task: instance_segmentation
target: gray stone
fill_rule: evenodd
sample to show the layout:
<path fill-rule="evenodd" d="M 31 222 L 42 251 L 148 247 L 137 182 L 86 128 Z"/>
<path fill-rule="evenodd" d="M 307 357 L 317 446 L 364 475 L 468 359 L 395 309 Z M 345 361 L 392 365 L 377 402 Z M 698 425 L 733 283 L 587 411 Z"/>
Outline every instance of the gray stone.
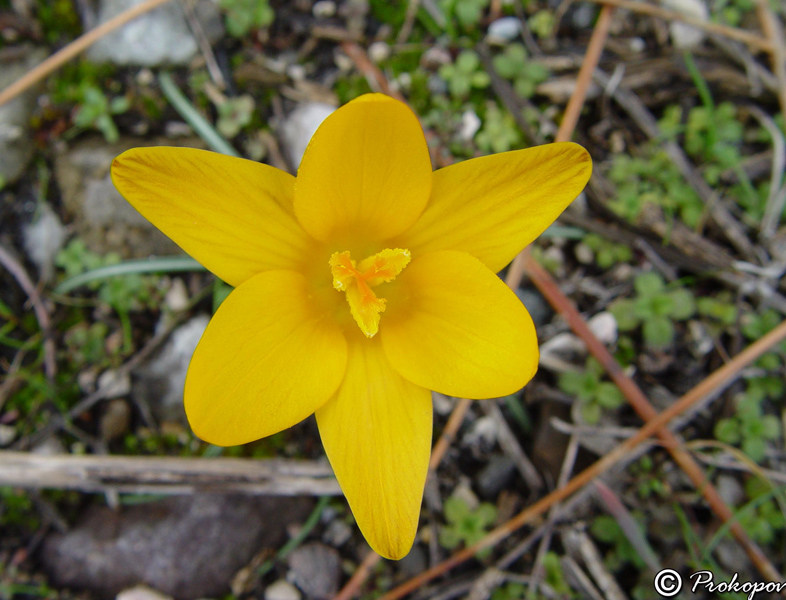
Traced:
<path fill-rule="evenodd" d="M 45 203 L 41 203 L 38 217 L 35 221 L 24 226 L 22 231 L 25 249 L 30 258 L 36 266 L 42 280 L 49 281 L 54 273 L 54 263 L 56 256 L 62 247 L 67 237 L 66 231 L 57 214 Z"/>
<path fill-rule="evenodd" d="M 289 556 L 288 561 L 289 568 L 288 579 L 297 586 L 310 598 L 314 600 L 325 600 L 335 595 L 338 590 L 338 586 L 341 573 L 341 559 L 339 554 L 336 550 L 317 542 L 302 545 Z"/>
<path fill-rule="evenodd" d="M 334 518 L 327 527 L 322 537 L 323 542 L 334 547 L 340 547 L 348 541 L 352 536 L 352 528 L 345 522 L 339 518 Z"/>
<path fill-rule="evenodd" d="M 112 597 L 129 587 L 142 583 L 179 600 L 222 596 L 229 593 L 232 576 L 263 548 L 277 548 L 285 539 L 287 525 L 306 519 L 312 503 L 309 499 L 234 496 L 228 495 L 196 495 L 123 508 L 118 512 L 103 506 L 90 506 L 78 524 L 66 534 L 51 534 L 44 542 L 41 553 L 42 563 L 53 585 L 92 591 L 100 597 Z"/>
<path fill-rule="evenodd" d="M 490 42 L 498 42 L 502 43 L 514 40 L 521 33 L 521 21 L 516 17 L 503 17 L 492 22 L 489 26 L 487 36 Z"/>
<path fill-rule="evenodd" d="M 280 132 L 289 162 L 294 168 L 298 167 L 311 138 L 321 124 L 331 113 L 335 111 L 335 107 L 321 102 L 309 102 L 299 106 L 288 115 L 280 127 Z"/>
<path fill-rule="evenodd" d="M 156 66 L 164 64 L 186 64 L 198 51 L 198 45 L 189 27 L 181 2 L 170 2 L 157 9 L 144 14 L 126 25 L 102 38 L 88 50 L 87 57 L 93 62 L 110 62 L 120 65 Z M 215 42 L 223 33 L 223 28 L 217 6 L 210 0 L 199 0 L 196 4 L 194 12 L 208 38 Z M 103 23 L 134 6 L 140 4 L 145 0 L 102 0 L 99 9 L 99 21 Z"/>
<path fill-rule="evenodd" d="M 163 594 L 143 585 L 139 585 L 122 591 L 117 595 L 115 600 L 171 600 L 171 597 Z"/>
<path fill-rule="evenodd" d="M 553 311 L 543 296 L 536 290 L 532 288 L 517 288 L 516 294 L 525 306 L 530 314 L 536 327 L 542 326 L 550 322 L 553 315 Z"/>
<path fill-rule="evenodd" d="M 143 368 L 139 369 L 132 383 L 132 395 L 150 407 L 156 418 L 160 420 L 186 422 L 183 404 L 183 392 L 187 370 L 193 353 L 207 326 L 210 319 L 207 315 L 198 315 L 179 327 L 172 333 L 168 342 Z"/>
<path fill-rule="evenodd" d="M 0 187 L 15 182 L 23 173 L 33 155 L 33 146 L 29 124 L 32 109 L 35 104 L 37 89 L 30 89 L 0 107 Z M 26 46 L 18 49 L 8 49 L 0 52 L 0 89 L 5 89 L 25 74 L 37 64 L 47 57 L 47 50 Z"/>
<path fill-rule="evenodd" d="M 55 159 L 55 172 L 60 188 L 64 206 L 76 233 L 92 251 L 99 253 L 116 252 L 125 258 L 144 258 L 154 255 L 170 255 L 183 253 L 179 248 L 132 207 L 115 188 L 110 177 L 111 162 L 120 154 L 133 147 L 166 145 L 177 146 L 204 147 L 203 143 L 193 138 L 175 141 L 166 139 L 147 141 L 128 139 L 109 145 L 102 139 L 92 138 L 78 144 Z"/>
<path fill-rule="evenodd" d="M 494 455 L 476 477 L 477 488 L 481 497 L 485 499 L 495 499 L 500 492 L 508 485 L 516 469 L 516 465 L 512 459 L 506 455 Z"/>
<path fill-rule="evenodd" d="M 266 588 L 264 594 L 264 600 L 300 600 L 301 595 L 297 588 L 285 580 L 278 580 Z"/>

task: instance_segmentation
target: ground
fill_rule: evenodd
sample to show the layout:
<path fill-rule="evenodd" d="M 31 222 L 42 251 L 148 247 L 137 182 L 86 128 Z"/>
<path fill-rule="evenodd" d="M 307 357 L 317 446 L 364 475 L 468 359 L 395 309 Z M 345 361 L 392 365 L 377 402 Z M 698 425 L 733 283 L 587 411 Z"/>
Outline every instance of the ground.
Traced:
<path fill-rule="evenodd" d="M 201 1 L 172 2 L 98 42 L 0 109 L 0 472 L 0 597 L 105 598 L 140 583 L 174 598 L 329 598 L 366 565 L 372 568 L 358 582 L 361 598 L 377 598 L 404 584 L 418 598 L 651 598 L 661 569 L 672 568 L 691 586 L 690 574 L 711 570 L 715 583 L 784 581 L 784 371 L 786 344 L 771 337 L 786 313 L 786 239 L 783 228 L 786 85 L 783 5 L 775 0 L 685 0 L 602 9 L 596 2 L 483 0 Z M 113 157 L 131 147 L 167 144 L 229 152 L 294 172 L 312 131 L 333 108 L 371 90 L 405 99 L 422 121 L 435 168 L 484 155 L 570 138 L 589 150 L 595 167 L 587 189 L 522 258 L 523 277 L 512 268 L 501 273 L 533 315 L 541 347 L 540 371 L 524 391 L 495 401 L 469 403 L 435 394 L 434 439 L 449 443 L 427 485 L 416 544 L 404 561 L 370 563 L 369 551 L 327 469 L 314 420 L 246 446 L 218 449 L 194 437 L 182 412 L 182 384 L 190 356 L 210 316 L 231 289 L 195 264 L 126 204 L 107 175 Z M 134 4 L 122 1 L 20 0 L 0 6 L 0 90 L 92 27 Z M 262 476 L 230 461 L 220 475 L 176 461 L 180 457 L 259 459 L 297 469 L 298 498 L 279 497 L 285 485 L 276 474 L 260 496 Z M 439 577 L 412 580 L 477 541 L 487 546 Z M 635 433 L 667 409 L 674 412 L 654 445 Z M 44 469 L 64 454 L 99 462 Z M 168 459 L 163 476 L 153 475 L 144 457 Z M 170 499 L 175 474 L 190 493 Z M 734 357 L 758 342 L 755 360 Z M 483 541 L 496 526 L 506 531 L 493 544 Z M 576 127 L 569 126 L 571 107 L 579 109 Z M 706 584 L 694 593 L 715 598 Z M 688 28 L 684 14 L 702 26 Z"/>

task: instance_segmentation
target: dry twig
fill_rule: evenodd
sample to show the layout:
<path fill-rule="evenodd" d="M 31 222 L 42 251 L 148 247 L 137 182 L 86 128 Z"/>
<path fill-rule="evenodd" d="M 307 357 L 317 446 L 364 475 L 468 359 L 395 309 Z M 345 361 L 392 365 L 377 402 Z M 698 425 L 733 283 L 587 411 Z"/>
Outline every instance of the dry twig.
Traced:
<path fill-rule="evenodd" d="M 263 495 L 340 495 L 341 491 L 327 461 L 286 460 L 282 459 L 251 460 L 228 458 L 200 458 L 82 455 L 43 455 L 24 452 L 0 451 L 0 485 L 36 489 L 71 489 L 87 492 L 179 495 L 203 492 L 232 492 Z"/>

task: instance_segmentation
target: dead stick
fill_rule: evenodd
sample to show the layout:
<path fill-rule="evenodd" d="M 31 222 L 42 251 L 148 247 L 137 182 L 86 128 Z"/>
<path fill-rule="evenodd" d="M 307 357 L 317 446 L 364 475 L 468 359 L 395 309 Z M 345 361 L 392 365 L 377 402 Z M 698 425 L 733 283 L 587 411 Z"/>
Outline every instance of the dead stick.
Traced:
<path fill-rule="evenodd" d="M 624 459 L 628 453 L 706 396 L 730 384 L 743 369 L 786 338 L 786 320 L 772 331 L 751 345 L 692 389 L 671 406 L 648 422 L 633 436 L 620 444 L 616 448 L 572 479 L 564 486 L 547 495 L 490 533 L 477 543 L 455 554 L 450 558 L 390 591 L 377 600 L 395 600 L 401 598 L 473 557 L 479 551 L 492 546 L 544 513 L 553 505 L 565 499 Z M 773 581 L 782 580 L 776 577 Z"/>
<path fill-rule="evenodd" d="M 594 29 L 581 67 L 577 77 L 576 86 L 576 92 L 571 96 L 557 134 L 556 141 L 569 141 L 577 125 L 580 112 L 584 104 L 587 91 L 591 82 L 593 72 L 598 63 L 607 38 L 611 19 L 612 7 L 607 5 L 602 8 Z"/>
<path fill-rule="evenodd" d="M 273 495 L 340 495 L 341 491 L 328 464 L 324 462 L 280 459 L 251 460 L 230 458 L 199 458 L 87 455 L 41 455 L 24 452 L 0 451 L 0 485 L 33 489 L 70 489 L 97 493 L 112 492 L 175 495 L 189 494 L 202 491 Z"/>
<path fill-rule="evenodd" d="M 635 12 L 661 18 L 670 21 L 678 21 L 686 23 L 703 30 L 723 36 L 730 39 L 744 43 L 758 50 L 772 52 L 772 44 L 760 35 L 748 32 L 744 30 L 702 20 L 677 11 L 665 9 L 649 3 L 631 0 L 590 0 L 598 4 L 613 6 L 626 9 Z"/>
<path fill-rule="evenodd" d="M 123 12 L 115 17 L 84 34 L 38 65 L 22 77 L 0 92 L 0 106 L 6 103 L 25 91 L 70 60 L 85 50 L 105 35 L 121 27 L 132 20 L 172 0 L 147 0 Z"/>

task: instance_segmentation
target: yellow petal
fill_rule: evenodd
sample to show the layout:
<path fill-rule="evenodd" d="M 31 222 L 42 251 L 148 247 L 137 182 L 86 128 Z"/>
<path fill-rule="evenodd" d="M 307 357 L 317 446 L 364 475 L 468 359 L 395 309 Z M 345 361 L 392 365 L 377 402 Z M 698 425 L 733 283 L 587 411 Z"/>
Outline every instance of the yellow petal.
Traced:
<path fill-rule="evenodd" d="M 586 150 L 574 143 L 557 143 L 473 159 L 434 171 L 431 199 L 425 211 L 409 231 L 391 243 L 408 248 L 414 256 L 439 250 L 456 250 L 466 252 L 479 259 L 494 272 L 501 270 L 526 246 L 545 230 L 583 189 L 591 174 L 591 159 Z"/>
<path fill-rule="evenodd" d="M 381 94 L 367 94 L 336 110 L 324 121 L 310 141 L 299 168 L 296 185 L 294 207 L 298 220 L 311 235 L 320 240 L 351 238 L 356 243 L 360 234 L 364 241 L 379 241 L 401 233 L 412 225 L 425 207 L 430 193 L 432 170 L 426 142 L 417 118 L 405 104 Z"/>
<path fill-rule="evenodd" d="M 316 308 L 309 298 L 304 277 L 292 271 L 269 271 L 255 276 L 235 289 L 222 304 L 210 322 L 192 358 L 186 380 L 184 398 L 187 417 L 196 435 L 208 442 L 222 446 L 242 444 L 276 433 L 301 421 L 321 406 L 335 393 L 343 378 L 347 356 L 346 342 L 337 325 Z"/>
<path fill-rule="evenodd" d="M 346 375 L 337 395 L 316 412 L 320 434 L 328 457 L 361 531 L 372 548 L 385 558 L 400 559 L 409 552 L 415 538 L 430 454 L 432 427 L 432 409 L 430 392 L 407 381 L 394 371 L 386 359 L 377 339 L 363 339 L 358 335 L 354 341 L 350 340 Z"/>
<path fill-rule="evenodd" d="M 412 261 L 395 282 L 401 286 L 396 293 L 388 295 L 388 309 L 380 329 L 380 334 L 387 357 L 398 372 L 413 383 L 449 395 L 478 399 L 503 396 L 516 392 L 530 380 L 537 369 L 538 349 L 536 333 L 530 316 L 518 298 L 504 283 L 476 258 L 462 252 L 442 251 L 427 254 Z"/>
<path fill-rule="evenodd" d="M 309 238 L 294 218 L 293 203 L 294 177 L 267 165 L 201 150 L 185 148 L 156 147 L 131 149 L 117 157 L 112 166 L 112 179 L 117 189 L 136 209 L 189 254 L 230 285 L 237 286 L 257 273 L 278 269 L 298 269 L 309 253 Z"/>

